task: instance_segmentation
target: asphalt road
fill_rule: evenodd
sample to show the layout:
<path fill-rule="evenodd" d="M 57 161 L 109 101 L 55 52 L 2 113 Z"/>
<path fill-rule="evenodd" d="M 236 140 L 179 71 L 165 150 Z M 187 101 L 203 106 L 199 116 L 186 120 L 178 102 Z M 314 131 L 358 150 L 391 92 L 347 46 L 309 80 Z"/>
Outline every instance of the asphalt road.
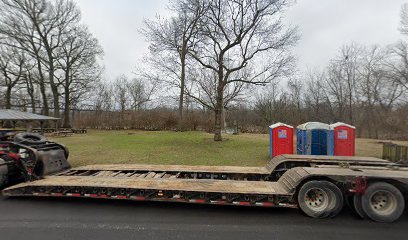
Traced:
<path fill-rule="evenodd" d="M 357 219 L 352 213 L 346 211 L 334 219 L 312 219 L 302 215 L 297 209 L 272 209 L 195 205 L 172 203 L 135 202 L 121 201 L 72 199 L 53 199 L 41 198 L 37 199 L 23 198 L 17 198 L 5 199 L 0 196 L 0 240 L 28 239 L 32 240 L 85 239 L 99 240 L 134 239 L 242 239 L 252 240 L 267 239 L 355 239 L 359 240 L 368 239 L 408 239 L 408 213 L 399 222 L 391 224 L 381 224 Z"/>

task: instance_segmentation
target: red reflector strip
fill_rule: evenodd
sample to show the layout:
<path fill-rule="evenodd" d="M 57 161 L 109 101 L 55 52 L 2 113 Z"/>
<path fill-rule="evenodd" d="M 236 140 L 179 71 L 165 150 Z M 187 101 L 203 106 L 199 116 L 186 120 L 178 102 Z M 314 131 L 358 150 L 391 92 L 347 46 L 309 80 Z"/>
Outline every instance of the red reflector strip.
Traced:
<path fill-rule="evenodd" d="M 259 206 L 268 207 L 272 207 L 275 205 L 273 203 L 269 202 L 258 202 L 254 205 Z"/>
<path fill-rule="evenodd" d="M 141 196 L 131 196 L 130 198 L 134 200 L 142 201 L 146 199 L 145 197 Z"/>
<path fill-rule="evenodd" d="M 194 203 L 204 203 L 207 201 L 204 199 L 190 199 L 189 202 Z"/>
<path fill-rule="evenodd" d="M 252 204 L 249 202 L 233 202 L 234 205 L 244 205 L 247 206 Z"/>

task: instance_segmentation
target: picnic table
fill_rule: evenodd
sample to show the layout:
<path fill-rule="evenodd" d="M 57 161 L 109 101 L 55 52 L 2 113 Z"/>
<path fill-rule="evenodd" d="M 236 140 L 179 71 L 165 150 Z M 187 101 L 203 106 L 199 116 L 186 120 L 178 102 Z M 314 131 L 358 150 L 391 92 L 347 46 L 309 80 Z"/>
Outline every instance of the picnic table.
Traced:
<path fill-rule="evenodd" d="M 42 128 L 44 129 L 38 128 L 33 128 L 32 131 L 34 133 L 42 133 L 40 132 L 47 133 L 53 133 L 55 130 L 55 128 Z"/>
<path fill-rule="evenodd" d="M 87 133 L 87 129 L 85 128 L 71 128 L 73 129 L 67 128 L 61 128 L 57 130 L 53 128 L 43 128 L 45 129 L 38 128 L 34 128 L 33 127 L 32 132 L 37 133 L 42 133 L 40 132 L 47 133 L 53 133 L 51 134 L 63 132 L 64 134 L 68 134 L 68 132 L 70 132 L 76 134 L 83 134 Z"/>
<path fill-rule="evenodd" d="M 81 129 L 72 129 L 72 132 L 76 134 L 83 134 L 87 133 L 87 129 L 83 128 Z"/>
<path fill-rule="evenodd" d="M 58 136 L 63 137 L 72 136 L 73 134 L 73 132 L 68 130 L 64 130 L 66 131 L 57 131 L 52 133 L 54 137 L 55 136 Z"/>

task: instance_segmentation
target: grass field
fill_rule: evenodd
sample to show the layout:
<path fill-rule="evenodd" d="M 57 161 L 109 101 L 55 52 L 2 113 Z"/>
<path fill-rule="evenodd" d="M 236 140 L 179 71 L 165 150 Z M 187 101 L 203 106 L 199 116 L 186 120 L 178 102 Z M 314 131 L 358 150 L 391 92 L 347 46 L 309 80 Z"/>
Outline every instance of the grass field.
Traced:
<path fill-rule="evenodd" d="M 90 131 L 88 134 L 54 138 L 52 140 L 65 145 L 70 149 L 70 161 L 73 166 L 78 166 L 90 164 L 131 163 L 168 164 L 193 165 L 227 165 L 250 166 L 260 166 L 266 164 L 269 160 L 269 139 L 268 135 L 249 134 L 236 135 L 225 135 L 225 141 L 221 142 L 212 142 L 213 135 L 201 132 L 152 132 L 136 131 L 132 132 L 120 131 Z M 382 153 L 382 145 L 379 140 L 361 139 L 357 139 L 356 144 L 356 151 L 358 156 L 368 156 L 381 157 Z M 397 142 L 401 144 L 408 144 L 408 142 Z"/>

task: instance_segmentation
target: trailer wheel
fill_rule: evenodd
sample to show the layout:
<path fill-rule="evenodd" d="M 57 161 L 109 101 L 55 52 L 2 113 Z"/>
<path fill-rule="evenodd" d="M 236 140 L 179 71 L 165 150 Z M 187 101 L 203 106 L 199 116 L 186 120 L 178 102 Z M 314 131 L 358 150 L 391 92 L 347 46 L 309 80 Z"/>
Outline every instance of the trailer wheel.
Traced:
<path fill-rule="evenodd" d="M 378 182 L 370 185 L 367 189 L 365 194 L 361 197 L 362 203 L 362 208 L 368 217 L 374 221 L 379 222 L 383 222 L 388 223 L 393 222 L 399 219 L 403 213 L 405 208 L 405 201 L 403 196 L 401 192 L 394 186 L 388 183 L 382 182 Z"/>
<path fill-rule="evenodd" d="M 5 187 L 7 185 L 8 181 L 8 177 L 5 175 L 0 174 L 0 190 L 4 189 L 2 188 Z"/>
<path fill-rule="evenodd" d="M 362 219 L 368 218 L 365 212 L 362 207 L 362 199 L 361 195 L 357 195 L 357 194 L 353 196 L 353 205 L 355 213 Z"/>
<path fill-rule="evenodd" d="M 333 193 L 334 194 L 332 204 L 332 210 L 330 214 L 329 215 L 330 218 L 334 218 L 335 217 L 343 210 L 344 204 L 344 197 L 342 192 L 335 184 L 328 182 L 329 184 L 330 189 Z"/>
<path fill-rule="evenodd" d="M 337 186 L 330 182 L 326 181 L 310 181 L 303 185 L 300 190 L 298 196 L 298 203 L 302 211 L 307 215 L 314 218 L 320 218 L 333 217 L 337 215 L 341 210 L 343 206 L 343 197 L 341 192 Z"/>

